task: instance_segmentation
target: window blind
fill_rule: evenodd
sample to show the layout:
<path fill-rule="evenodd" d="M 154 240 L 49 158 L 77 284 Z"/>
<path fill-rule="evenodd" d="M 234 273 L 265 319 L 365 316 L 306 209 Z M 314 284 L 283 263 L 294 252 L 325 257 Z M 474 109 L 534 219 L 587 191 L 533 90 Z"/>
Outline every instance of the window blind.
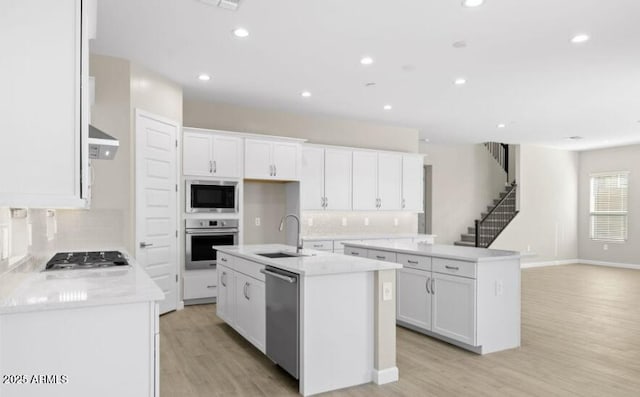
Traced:
<path fill-rule="evenodd" d="M 618 241 L 624 241 L 627 239 L 628 197 L 628 172 L 619 171 L 621 172 L 614 172 L 591 175 L 590 180 L 591 191 L 590 198 L 591 239 L 597 240 Z"/>

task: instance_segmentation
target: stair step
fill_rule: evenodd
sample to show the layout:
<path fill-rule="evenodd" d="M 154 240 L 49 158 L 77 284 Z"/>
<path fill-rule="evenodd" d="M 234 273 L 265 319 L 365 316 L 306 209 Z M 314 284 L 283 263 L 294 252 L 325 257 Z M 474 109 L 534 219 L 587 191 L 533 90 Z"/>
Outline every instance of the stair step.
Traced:
<path fill-rule="evenodd" d="M 504 212 L 515 212 L 515 206 L 513 205 L 505 205 L 507 206 L 502 206 L 500 209 Z M 487 206 L 487 212 L 489 212 L 496 206 Z"/>
<path fill-rule="evenodd" d="M 508 212 L 502 211 L 496 211 L 495 213 L 494 211 L 492 215 L 498 216 L 496 215 L 515 215 L 515 212 L 513 211 L 506 211 Z M 482 213 L 481 214 L 481 219 L 487 216 L 488 212 L 484 212 Z M 491 219 L 488 220 L 491 221 Z"/>

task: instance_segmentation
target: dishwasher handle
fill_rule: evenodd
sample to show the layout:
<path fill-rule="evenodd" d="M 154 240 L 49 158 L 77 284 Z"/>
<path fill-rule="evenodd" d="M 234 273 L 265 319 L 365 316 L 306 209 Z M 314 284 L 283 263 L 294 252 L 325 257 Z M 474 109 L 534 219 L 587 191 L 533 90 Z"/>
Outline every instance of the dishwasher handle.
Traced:
<path fill-rule="evenodd" d="M 293 277 L 286 276 L 264 269 L 260 269 L 259 272 L 267 276 L 271 276 L 287 282 L 290 283 L 295 283 L 296 279 Z"/>

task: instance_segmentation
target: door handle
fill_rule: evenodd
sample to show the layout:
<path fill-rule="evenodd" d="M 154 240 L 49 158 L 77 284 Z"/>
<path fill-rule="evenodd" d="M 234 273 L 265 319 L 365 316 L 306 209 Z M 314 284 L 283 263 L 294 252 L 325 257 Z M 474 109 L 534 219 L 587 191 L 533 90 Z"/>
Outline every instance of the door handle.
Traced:
<path fill-rule="evenodd" d="M 435 280 L 433 277 L 431 280 L 431 293 L 435 295 Z"/>
<path fill-rule="evenodd" d="M 221 282 L 224 287 L 226 287 L 227 286 L 226 281 L 226 272 L 224 272 L 222 273 Z"/>
<path fill-rule="evenodd" d="M 152 243 L 140 242 L 139 246 L 141 247 L 139 248 L 146 248 L 154 245 Z"/>
<path fill-rule="evenodd" d="M 429 295 L 430 293 L 431 295 L 431 292 L 429 288 L 429 285 L 431 278 L 427 278 L 425 285 L 426 289 Z"/>

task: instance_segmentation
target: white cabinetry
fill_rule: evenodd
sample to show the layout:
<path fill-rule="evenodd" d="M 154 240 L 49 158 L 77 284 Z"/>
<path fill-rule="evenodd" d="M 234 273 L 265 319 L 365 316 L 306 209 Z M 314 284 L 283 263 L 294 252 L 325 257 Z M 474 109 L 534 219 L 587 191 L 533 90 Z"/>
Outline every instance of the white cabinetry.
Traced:
<path fill-rule="evenodd" d="M 82 0 L 3 0 L 0 4 L 0 15 L 2 59 L 0 63 L 0 137 L 0 169 L 3 173 L 0 188 L 0 207 L 19 207 L 80 208 L 87 207 L 88 165 L 88 7 L 83 7 Z"/>
<path fill-rule="evenodd" d="M 207 132 L 197 132 L 185 130 L 183 141 L 183 174 L 187 176 L 210 176 L 236 178 L 240 178 L 242 175 L 241 169 L 242 147 L 242 142 L 241 138 L 228 135 L 218 135 Z"/>
<path fill-rule="evenodd" d="M 286 142 L 251 139 L 245 139 L 245 178 L 250 179 L 283 180 L 299 180 L 300 144 L 296 142 Z"/>
<path fill-rule="evenodd" d="M 404 155 L 402 159 L 402 209 L 406 211 L 423 212 L 424 210 L 423 204 L 424 190 L 423 171 L 424 173 L 424 161 L 422 155 Z"/>
<path fill-rule="evenodd" d="M 225 254 L 218 254 L 225 259 L 226 266 L 218 265 L 218 286 L 217 315 L 261 351 L 266 352 L 266 303 L 264 278 L 258 271 L 265 266 L 257 263 Z"/>
<path fill-rule="evenodd" d="M 429 279 L 430 272 L 408 268 L 404 268 L 397 270 L 397 319 L 411 325 L 429 330 L 431 329 L 431 306 L 432 296 L 430 292 Z"/>
<path fill-rule="evenodd" d="M 203 269 L 201 270 L 188 270 L 184 272 L 183 279 L 184 284 L 183 297 L 185 301 L 194 300 L 211 299 L 217 297 L 217 286 L 218 284 L 217 269 Z"/>
<path fill-rule="evenodd" d="M 301 183 L 301 198 L 303 210 L 350 210 L 352 206 L 352 197 L 351 193 L 352 185 L 352 154 L 350 150 L 305 146 L 302 150 Z"/>
<path fill-rule="evenodd" d="M 475 345 L 476 313 L 476 280 L 463 277 L 449 275 L 432 272 L 433 283 L 431 283 L 432 293 L 432 331 L 449 338 L 471 345 Z"/>
<path fill-rule="evenodd" d="M 353 210 L 378 210 L 378 176 L 377 153 L 368 151 L 353 151 Z"/>
<path fill-rule="evenodd" d="M 385 153 L 378 153 L 378 209 L 383 210 L 402 210 L 402 173 L 403 169 L 402 160 L 402 155 Z"/>

